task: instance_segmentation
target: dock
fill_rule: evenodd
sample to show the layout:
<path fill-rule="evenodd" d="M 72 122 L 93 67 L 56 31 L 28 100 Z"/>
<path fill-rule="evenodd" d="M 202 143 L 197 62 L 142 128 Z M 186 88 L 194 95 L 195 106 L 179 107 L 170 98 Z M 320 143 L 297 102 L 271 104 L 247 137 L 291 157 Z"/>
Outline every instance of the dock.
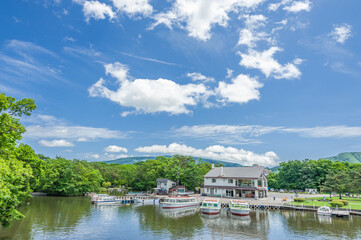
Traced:
<path fill-rule="evenodd" d="M 332 216 L 335 217 L 339 217 L 348 218 L 350 214 L 350 213 L 351 212 L 347 211 L 333 210 L 332 212 Z"/>

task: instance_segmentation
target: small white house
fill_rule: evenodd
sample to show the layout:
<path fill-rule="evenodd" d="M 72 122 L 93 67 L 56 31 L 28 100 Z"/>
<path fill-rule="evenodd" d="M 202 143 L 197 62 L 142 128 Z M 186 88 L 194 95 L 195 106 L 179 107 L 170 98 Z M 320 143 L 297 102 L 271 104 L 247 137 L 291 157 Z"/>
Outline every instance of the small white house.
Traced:
<path fill-rule="evenodd" d="M 215 167 L 212 163 L 212 168 L 204 177 L 204 186 L 203 193 L 209 196 L 230 197 L 255 198 L 260 198 L 267 197 L 268 193 L 268 185 L 266 176 L 264 171 L 264 167 L 255 166 L 249 167 Z"/>
<path fill-rule="evenodd" d="M 167 194 L 169 193 L 169 189 L 174 186 L 176 186 L 176 182 L 173 181 L 168 179 L 157 179 L 157 188 L 155 188 L 155 189 L 158 194 Z"/>

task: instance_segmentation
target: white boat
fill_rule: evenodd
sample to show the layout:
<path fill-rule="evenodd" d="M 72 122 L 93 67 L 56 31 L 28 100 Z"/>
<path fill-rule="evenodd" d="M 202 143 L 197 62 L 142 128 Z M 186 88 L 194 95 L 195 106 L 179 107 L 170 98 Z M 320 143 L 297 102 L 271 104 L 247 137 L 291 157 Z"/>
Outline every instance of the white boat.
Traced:
<path fill-rule="evenodd" d="M 318 208 L 317 213 L 319 215 L 324 215 L 331 216 L 332 214 L 332 209 L 331 211 L 330 207 L 324 206 L 322 206 Z"/>
<path fill-rule="evenodd" d="M 221 206 L 219 201 L 218 199 L 214 199 L 206 198 L 202 203 L 200 209 L 203 214 L 213 215 L 218 214 L 219 214 L 221 210 Z"/>
<path fill-rule="evenodd" d="M 159 204 L 159 199 L 153 197 L 147 196 L 143 196 L 139 197 L 135 197 L 134 199 L 134 203 L 137 204 L 143 204 L 147 205 L 152 204 Z"/>
<path fill-rule="evenodd" d="M 186 207 L 199 206 L 200 204 L 194 197 L 178 196 L 171 196 L 173 197 L 169 197 L 163 198 L 160 202 L 160 204 L 163 209 L 169 209 L 182 208 Z"/>
<path fill-rule="evenodd" d="M 97 194 L 93 196 L 92 197 L 91 199 L 92 203 L 99 205 L 106 205 L 121 204 L 122 201 L 114 196 L 110 196 L 106 194 Z"/>
<path fill-rule="evenodd" d="M 242 200 L 231 200 L 230 207 L 230 211 L 232 215 L 243 216 L 245 216 L 249 215 L 250 210 L 249 205 L 248 203 Z"/>

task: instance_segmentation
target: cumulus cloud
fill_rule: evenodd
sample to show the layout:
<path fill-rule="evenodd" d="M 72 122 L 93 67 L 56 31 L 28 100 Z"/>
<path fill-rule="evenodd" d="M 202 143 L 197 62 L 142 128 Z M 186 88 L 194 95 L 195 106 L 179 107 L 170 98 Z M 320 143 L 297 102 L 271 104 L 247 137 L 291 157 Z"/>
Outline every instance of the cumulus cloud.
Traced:
<path fill-rule="evenodd" d="M 73 147 L 74 145 L 74 144 L 70 142 L 63 139 L 59 139 L 61 140 L 54 140 L 50 141 L 44 140 L 40 140 L 38 143 L 43 146 L 48 147 Z"/>
<path fill-rule="evenodd" d="M 337 42 L 343 44 L 344 44 L 347 39 L 348 39 L 352 36 L 351 31 L 351 25 L 347 24 L 344 24 L 340 25 L 335 25 L 333 31 L 328 35 L 331 37 Z"/>
<path fill-rule="evenodd" d="M 83 11 L 85 18 L 85 19 L 88 23 L 90 19 L 93 18 L 96 20 L 103 19 L 105 19 L 107 15 L 110 19 L 113 19 L 114 18 L 116 14 L 113 12 L 112 7 L 104 3 L 102 3 L 98 1 L 86 1 L 84 2 L 78 2 L 79 4 L 83 4 Z"/>
<path fill-rule="evenodd" d="M 187 77 L 191 78 L 193 81 L 210 82 L 214 82 L 215 80 L 214 78 L 205 76 L 200 73 L 194 72 L 192 73 L 187 73 Z"/>
<path fill-rule="evenodd" d="M 99 159 L 100 157 L 100 155 L 98 154 L 93 154 L 89 157 L 96 159 Z"/>
<path fill-rule="evenodd" d="M 91 97 L 101 97 L 106 98 L 121 105 L 121 106 L 134 108 L 135 110 L 131 112 L 124 112 L 123 116 L 132 113 L 148 113 L 167 112 L 171 114 L 187 114 L 192 112 L 187 107 L 196 105 L 202 100 L 202 96 L 209 93 L 207 89 L 203 84 L 188 84 L 182 85 L 170 80 L 160 78 L 156 80 L 146 79 L 136 79 L 132 81 L 128 79 L 126 66 L 119 63 L 106 65 L 106 73 L 114 77 L 118 80 L 118 89 L 114 91 L 105 86 L 105 82 L 102 78 L 94 84 L 88 89 Z"/>
<path fill-rule="evenodd" d="M 118 11 L 123 12 L 124 12 L 130 16 L 137 15 L 135 14 L 140 14 L 144 16 L 149 16 L 153 11 L 153 7 L 150 5 L 148 0 L 112 0 L 114 6 Z"/>
<path fill-rule="evenodd" d="M 171 10 L 167 12 L 162 12 L 154 16 L 155 21 L 150 28 L 151 29 L 161 24 L 163 24 L 170 28 L 174 25 L 177 25 L 187 30 L 189 36 L 205 41 L 211 38 L 211 28 L 216 25 L 227 27 L 229 18 L 228 14 L 231 12 L 238 12 L 243 9 L 253 8 L 266 0 L 230 0 L 226 1 L 222 0 L 215 0 L 211 1 L 205 0 L 176 0 L 173 4 Z"/>
<path fill-rule="evenodd" d="M 129 151 L 126 148 L 114 145 L 110 145 L 104 149 L 107 152 L 114 152 L 112 153 L 119 152 L 123 152 L 127 153 Z"/>
<path fill-rule="evenodd" d="M 204 149 L 199 149 L 183 144 L 173 143 L 167 146 L 165 145 L 156 145 L 141 147 L 136 148 L 135 151 L 145 153 L 152 153 L 171 154 L 169 155 L 178 154 L 187 155 L 199 157 L 208 158 L 230 162 L 237 163 L 244 165 L 250 165 L 255 163 L 266 166 L 272 166 L 277 165 L 277 161 L 278 157 L 276 153 L 272 151 L 267 152 L 263 154 L 257 154 L 243 149 L 239 149 L 231 147 L 226 147 L 219 145 L 213 145 L 208 147 Z"/>
<path fill-rule="evenodd" d="M 283 9 L 289 12 L 298 13 L 296 12 L 304 11 L 309 12 L 311 8 L 311 2 L 309 0 L 305 0 L 303 1 L 294 1 L 289 5 L 284 7 Z"/>
<path fill-rule="evenodd" d="M 257 51 L 249 48 L 248 54 L 238 53 L 242 58 L 239 64 L 247 68 L 253 68 L 258 69 L 267 77 L 271 76 L 277 79 L 293 79 L 301 77 L 301 72 L 297 67 L 295 63 L 289 63 L 282 65 L 277 60 L 272 57 L 277 52 L 281 51 L 282 49 L 275 47 L 271 47 L 271 48 L 262 52 Z M 297 60 L 296 63 L 300 63 Z"/>
<path fill-rule="evenodd" d="M 230 84 L 223 82 L 219 82 L 219 85 L 216 91 L 222 98 L 224 100 L 228 102 L 233 102 L 243 104 L 241 103 L 246 103 L 251 100 L 259 100 L 260 96 L 258 89 L 264 86 L 263 84 L 257 81 L 258 80 L 247 75 L 240 74 L 235 78 L 233 78 Z"/>

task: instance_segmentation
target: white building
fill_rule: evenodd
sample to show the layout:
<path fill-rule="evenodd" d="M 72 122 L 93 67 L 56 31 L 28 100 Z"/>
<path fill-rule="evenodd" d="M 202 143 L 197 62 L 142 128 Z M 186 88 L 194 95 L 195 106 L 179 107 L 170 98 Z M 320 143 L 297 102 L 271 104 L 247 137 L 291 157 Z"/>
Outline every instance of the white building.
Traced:
<path fill-rule="evenodd" d="M 204 177 L 204 186 L 203 193 L 209 196 L 230 197 L 259 198 L 268 197 L 268 185 L 266 175 L 265 177 L 264 167 L 255 166 L 249 167 L 215 167 L 212 163 L 212 168 Z"/>
<path fill-rule="evenodd" d="M 154 189 L 160 194 L 167 194 L 169 193 L 169 189 L 174 186 L 176 186 L 176 182 L 173 181 L 168 179 L 157 179 L 157 188 Z"/>

